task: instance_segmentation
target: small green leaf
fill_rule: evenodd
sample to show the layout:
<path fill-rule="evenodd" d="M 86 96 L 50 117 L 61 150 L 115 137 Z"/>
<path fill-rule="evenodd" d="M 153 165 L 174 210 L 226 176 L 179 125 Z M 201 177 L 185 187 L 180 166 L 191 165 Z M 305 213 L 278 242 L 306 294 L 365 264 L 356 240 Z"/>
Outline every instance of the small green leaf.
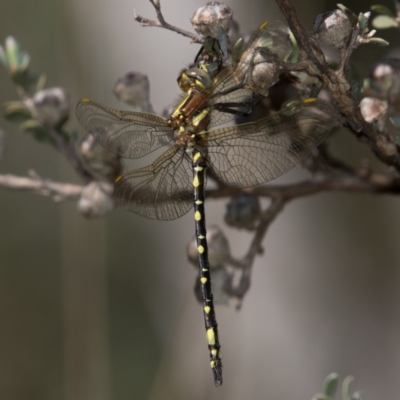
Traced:
<path fill-rule="evenodd" d="M 324 393 L 328 396 L 334 397 L 336 394 L 337 389 L 339 380 L 339 376 L 336 373 L 332 373 L 326 377 L 323 385 L 323 389 Z"/>
<path fill-rule="evenodd" d="M 8 69 L 8 63 L 6 54 L 3 47 L 0 44 L 0 61 L 4 66 L 4 67 Z"/>
<path fill-rule="evenodd" d="M 333 400 L 333 399 L 325 394 L 321 393 L 318 393 L 312 397 L 312 400 Z"/>
<path fill-rule="evenodd" d="M 390 121 L 394 126 L 395 127 L 399 130 L 400 130 L 400 116 L 393 116 L 389 118 Z"/>
<path fill-rule="evenodd" d="M 220 47 L 221 50 L 225 58 L 227 56 L 228 52 L 228 38 L 225 29 L 220 26 L 218 30 L 218 40 Z"/>
<path fill-rule="evenodd" d="M 345 378 L 342 384 L 342 394 L 343 400 L 351 400 L 351 384 L 354 378 L 351 376 L 349 376 Z"/>
<path fill-rule="evenodd" d="M 48 131 L 41 126 L 37 121 L 33 120 L 28 120 L 24 122 L 20 125 L 20 127 L 21 131 L 25 132 L 30 133 L 34 136 L 34 138 L 40 142 L 47 143 L 52 143 L 53 141 Z"/>
<path fill-rule="evenodd" d="M 294 44 L 292 50 L 292 51 L 289 57 L 287 62 L 290 63 L 296 63 L 298 60 L 299 52 L 299 48 L 297 44 Z"/>
<path fill-rule="evenodd" d="M 239 38 L 235 44 L 234 45 L 232 53 L 232 59 L 235 60 L 238 56 L 242 48 L 244 43 L 242 38 Z"/>
<path fill-rule="evenodd" d="M 6 102 L 1 105 L 2 110 L 5 118 L 11 121 L 26 121 L 26 120 L 31 118 L 31 114 L 29 111 L 22 102 L 14 101 L 9 101 L 11 102 Z"/>
<path fill-rule="evenodd" d="M 19 55 L 19 69 L 23 71 L 25 71 L 29 66 L 30 61 L 30 57 L 28 53 L 24 52 L 21 52 Z"/>
<path fill-rule="evenodd" d="M 362 13 L 360 13 L 358 17 L 360 33 L 361 35 L 365 34 L 368 30 L 368 18 Z"/>
<path fill-rule="evenodd" d="M 390 29 L 388 28 L 398 27 L 398 24 L 394 18 L 386 15 L 380 15 L 376 17 L 375 17 L 372 22 L 373 27 L 379 29 Z"/>
<path fill-rule="evenodd" d="M 8 64 L 11 71 L 18 68 L 19 56 L 19 47 L 18 43 L 14 37 L 10 36 L 8 36 L 5 41 L 5 49 L 7 56 Z"/>
<path fill-rule="evenodd" d="M 387 7 L 383 5 L 372 5 L 370 8 L 371 10 L 383 15 L 389 16 L 394 18 L 395 16 L 391 10 Z"/>
<path fill-rule="evenodd" d="M 43 90 L 46 84 L 47 80 L 47 76 L 45 74 L 41 74 L 37 81 L 36 86 L 36 92 L 39 92 Z"/>
<path fill-rule="evenodd" d="M 367 40 L 367 43 L 372 44 L 378 45 L 381 46 L 385 46 L 389 45 L 389 42 L 381 38 L 371 38 Z"/>

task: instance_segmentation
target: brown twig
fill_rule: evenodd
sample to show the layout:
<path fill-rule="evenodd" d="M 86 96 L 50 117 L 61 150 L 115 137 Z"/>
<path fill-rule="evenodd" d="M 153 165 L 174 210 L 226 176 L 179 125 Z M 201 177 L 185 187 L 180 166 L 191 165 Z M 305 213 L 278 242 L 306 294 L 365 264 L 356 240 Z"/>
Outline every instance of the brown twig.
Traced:
<path fill-rule="evenodd" d="M 356 193 L 367 193 L 376 194 L 381 193 L 396 194 L 400 194 L 400 180 L 390 175 L 381 173 L 372 173 L 366 177 L 333 173 L 322 177 L 288 185 L 271 185 L 260 187 L 245 189 L 226 187 L 208 190 L 205 195 L 209 198 L 219 198 L 236 196 L 244 192 L 257 196 L 272 198 L 280 196 L 286 201 L 323 192 L 336 191 L 342 191 Z"/>
<path fill-rule="evenodd" d="M 323 54 L 317 44 L 311 40 L 298 18 L 294 8 L 290 0 L 276 0 L 279 7 L 286 18 L 300 49 L 300 61 L 296 64 L 284 67 L 293 70 L 302 70 L 312 76 L 319 78 L 332 95 L 333 103 L 346 119 L 354 134 L 362 141 L 368 145 L 376 156 L 383 162 L 388 165 L 396 168 L 400 173 L 400 155 L 399 150 L 393 138 L 385 132 L 379 132 L 375 125 L 366 122 L 362 116 L 360 110 L 351 90 L 351 83 L 349 77 L 342 70 L 336 71 L 329 69 L 325 62 L 320 61 Z M 353 38 L 350 44 L 350 48 L 346 51 L 345 55 L 348 59 L 356 46 L 357 40 Z M 348 60 L 341 60 L 343 70 L 345 71 Z"/>
<path fill-rule="evenodd" d="M 283 209 L 287 201 L 282 197 L 278 195 L 273 197 L 270 205 L 261 215 L 259 224 L 257 228 L 249 249 L 241 264 L 242 264 L 242 270 L 239 284 L 235 287 L 230 288 L 229 293 L 231 296 L 235 296 L 239 301 L 237 305 L 237 310 L 241 307 L 243 298 L 249 289 L 251 284 L 251 275 L 254 262 L 256 255 L 262 253 L 262 249 L 261 244 L 269 227 L 278 215 Z"/>
<path fill-rule="evenodd" d="M 69 140 L 66 140 L 65 136 L 58 130 L 54 128 L 50 127 L 45 127 L 49 132 L 52 139 L 55 147 L 59 152 L 65 156 L 67 160 L 79 175 L 86 183 L 95 179 L 93 176 L 84 165 L 82 161 L 78 155 L 75 147 L 73 142 Z"/>
<path fill-rule="evenodd" d="M 321 173 L 317 177 L 303 182 L 287 185 L 270 185 L 262 187 L 246 189 L 240 189 L 225 187 L 220 187 L 216 189 L 207 191 L 206 196 L 210 198 L 232 197 L 244 192 L 250 193 L 256 196 L 267 197 L 271 199 L 271 204 L 262 214 L 250 247 L 245 257 L 241 260 L 231 259 L 228 260 L 229 264 L 241 270 L 241 275 L 239 283 L 236 287 L 230 287 L 228 291 L 230 295 L 236 297 L 239 301 L 237 307 L 240 308 L 244 297 L 250 287 L 252 269 L 256 255 L 262 252 L 261 244 L 268 229 L 277 216 L 284 208 L 286 204 L 292 200 L 302 197 L 329 191 L 340 191 L 358 193 L 387 193 L 400 195 L 400 180 L 388 174 L 378 173 L 373 173 L 365 174 L 365 170 L 353 171 L 349 170 L 345 164 L 339 163 L 340 169 L 327 171 L 329 172 Z M 332 158 L 326 153 L 325 157 L 332 166 L 339 162 Z"/>
<path fill-rule="evenodd" d="M 161 11 L 160 1 L 152 1 L 150 0 L 157 14 L 158 21 L 148 19 L 139 15 L 135 15 L 135 20 L 140 23 L 144 27 L 161 27 L 175 32 L 191 39 L 192 43 L 196 43 L 203 44 L 203 38 L 188 31 L 181 29 L 170 24 L 166 22 L 164 17 Z"/>
<path fill-rule="evenodd" d="M 67 139 L 61 130 L 62 129 L 49 126 L 43 125 L 43 128 L 49 132 L 54 146 L 59 152 L 65 156 L 67 160 L 79 175 L 86 183 L 94 179 L 93 175 L 88 170 L 83 164 L 76 151 L 73 141 Z M 34 118 L 37 119 L 38 113 L 32 97 L 31 97 L 21 85 L 16 85 L 16 90 L 21 99 Z"/>

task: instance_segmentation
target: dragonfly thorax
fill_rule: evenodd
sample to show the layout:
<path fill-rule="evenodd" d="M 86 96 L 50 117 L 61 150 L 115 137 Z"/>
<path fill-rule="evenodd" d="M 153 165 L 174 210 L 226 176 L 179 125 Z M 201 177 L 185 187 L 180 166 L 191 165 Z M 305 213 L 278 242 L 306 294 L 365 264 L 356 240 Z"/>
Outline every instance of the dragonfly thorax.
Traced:
<path fill-rule="evenodd" d="M 195 132 L 191 131 L 189 126 L 189 129 L 181 128 L 176 135 L 176 142 L 175 142 L 178 146 L 186 149 L 191 150 L 198 146 L 203 147 L 204 145 L 204 141 L 206 138 L 206 131 L 203 130 L 199 132 Z"/>
<path fill-rule="evenodd" d="M 201 88 L 197 86 L 194 86 L 189 89 L 188 94 L 181 103 L 175 110 L 172 114 L 168 122 L 171 127 L 176 128 L 184 127 L 192 124 L 197 115 L 201 113 L 206 107 L 207 99 L 203 92 Z"/>

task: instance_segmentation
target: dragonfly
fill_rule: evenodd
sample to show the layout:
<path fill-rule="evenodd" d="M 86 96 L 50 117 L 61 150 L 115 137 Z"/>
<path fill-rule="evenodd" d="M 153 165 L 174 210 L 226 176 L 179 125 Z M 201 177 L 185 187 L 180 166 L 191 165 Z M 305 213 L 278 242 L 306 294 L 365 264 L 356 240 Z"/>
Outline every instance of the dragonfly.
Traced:
<path fill-rule="evenodd" d="M 193 207 L 199 262 L 199 278 L 201 283 L 202 305 L 211 367 L 216 387 L 222 385 L 222 369 L 221 348 L 211 285 L 211 279 L 206 236 L 205 203 L 206 169 L 221 183 L 235 188 L 248 188 L 263 184 L 282 175 L 297 164 L 320 144 L 337 124 L 329 105 L 317 99 L 308 99 L 292 103 L 272 115 L 248 123 L 214 128 L 231 121 L 238 115 L 249 115 L 253 107 L 275 81 L 268 69 L 276 61 L 282 60 L 284 56 L 275 54 L 266 43 L 274 44 L 274 27 L 264 23 L 253 34 L 247 43 L 238 50 L 229 65 L 222 65 L 219 54 L 210 54 L 206 57 L 196 57 L 195 65 L 183 71 L 178 78 L 178 84 L 185 93 L 184 98 L 168 119 L 149 113 L 116 110 L 88 99 L 83 99 L 78 103 L 76 113 L 81 124 L 101 145 L 122 158 L 137 159 L 165 146 L 166 150 L 150 165 L 121 175 L 115 180 L 114 197 L 118 206 L 147 218 L 162 220 L 173 220 L 184 215 Z"/>

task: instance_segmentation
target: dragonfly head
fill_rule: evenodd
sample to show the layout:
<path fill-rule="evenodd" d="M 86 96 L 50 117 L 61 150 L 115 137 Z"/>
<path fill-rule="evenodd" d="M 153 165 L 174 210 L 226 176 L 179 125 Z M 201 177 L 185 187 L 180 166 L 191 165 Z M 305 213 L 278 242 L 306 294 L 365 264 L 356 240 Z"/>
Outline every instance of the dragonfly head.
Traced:
<path fill-rule="evenodd" d="M 211 87 L 212 79 L 209 72 L 202 68 L 194 67 L 185 70 L 181 73 L 177 80 L 178 84 L 182 91 L 187 93 L 192 86 L 196 86 L 203 90 Z"/>

